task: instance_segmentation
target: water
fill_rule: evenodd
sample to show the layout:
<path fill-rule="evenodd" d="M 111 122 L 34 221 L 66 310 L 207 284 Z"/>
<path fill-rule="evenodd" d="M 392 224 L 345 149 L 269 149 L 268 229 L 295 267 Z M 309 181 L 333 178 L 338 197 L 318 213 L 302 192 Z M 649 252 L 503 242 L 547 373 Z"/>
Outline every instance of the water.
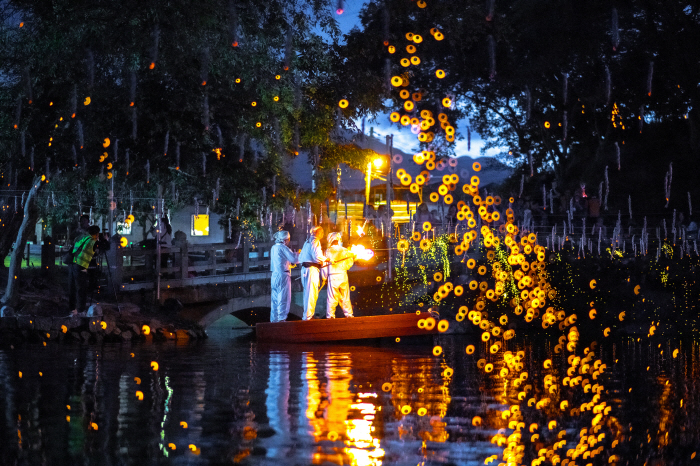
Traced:
<path fill-rule="evenodd" d="M 520 462 L 530 464 L 544 448 L 562 457 L 581 444 L 581 429 L 592 429 L 593 408 L 576 415 L 560 409 L 561 401 L 568 400 L 570 408 L 591 399 L 592 393 L 560 385 L 567 368 L 568 353 L 554 353 L 555 340 L 544 337 L 508 341 L 498 355 L 490 354 L 477 335 L 444 336 L 436 340 L 444 352 L 434 357 L 432 345 L 393 344 L 369 346 L 331 345 L 263 346 L 230 327 L 224 318 L 204 342 L 189 344 L 168 343 L 91 346 L 69 345 L 28 345 L 0 350 L 0 420 L 0 464 L 229 464 L 274 465 L 340 464 L 359 465 L 482 464 L 492 455 L 498 456 L 491 464 L 504 463 L 503 456 L 520 450 Z M 696 343 L 642 339 L 605 340 L 596 354 L 609 368 L 595 381 L 605 386 L 595 404 L 610 407 L 589 450 L 603 449 L 592 458 L 578 458 L 577 464 L 609 464 L 611 454 L 623 464 L 693 464 L 692 453 L 700 448 L 698 370 L 699 349 Z M 514 379 L 480 369 L 479 359 L 502 357 L 504 351 L 523 351 L 523 368 L 533 389 L 520 401 Z M 538 400 L 551 396 L 551 404 L 540 409 L 527 404 L 530 395 Z M 553 396 L 545 388 L 554 376 L 561 390 Z M 499 433 L 514 443 L 497 446 Z M 540 438 L 533 441 L 530 429 L 534 422 Z M 468 344 L 477 345 L 474 355 L 464 353 Z M 508 426 L 519 417 L 526 427 Z M 558 422 L 553 430 L 546 426 L 552 419 Z M 553 367 L 542 367 L 549 358 Z M 520 430 L 522 439 L 511 436 Z"/>

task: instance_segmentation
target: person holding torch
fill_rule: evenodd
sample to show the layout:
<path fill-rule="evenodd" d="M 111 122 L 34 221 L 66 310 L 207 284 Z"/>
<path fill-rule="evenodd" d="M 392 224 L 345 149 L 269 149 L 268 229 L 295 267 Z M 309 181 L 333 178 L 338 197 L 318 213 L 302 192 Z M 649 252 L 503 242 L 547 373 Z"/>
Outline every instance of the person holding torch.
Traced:
<path fill-rule="evenodd" d="M 353 266 L 355 257 L 350 251 L 342 246 L 342 234 L 337 232 L 328 233 L 327 240 L 327 247 L 325 255 L 330 261 L 329 265 L 323 268 L 322 277 L 327 280 L 328 285 L 327 292 L 327 307 L 326 318 L 335 318 L 335 310 L 339 303 L 346 317 L 353 317 L 353 311 L 349 293 L 349 283 L 347 274 L 347 270 Z"/>

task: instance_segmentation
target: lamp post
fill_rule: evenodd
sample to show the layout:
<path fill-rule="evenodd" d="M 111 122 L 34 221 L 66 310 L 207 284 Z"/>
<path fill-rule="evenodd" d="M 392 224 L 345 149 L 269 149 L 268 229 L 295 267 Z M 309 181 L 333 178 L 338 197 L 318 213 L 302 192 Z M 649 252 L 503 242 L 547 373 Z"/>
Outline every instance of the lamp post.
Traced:
<path fill-rule="evenodd" d="M 378 169 L 383 165 L 384 161 L 382 157 L 378 157 L 367 163 L 366 179 L 366 204 L 370 204 L 370 191 L 372 172 L 372 166 Z"/>

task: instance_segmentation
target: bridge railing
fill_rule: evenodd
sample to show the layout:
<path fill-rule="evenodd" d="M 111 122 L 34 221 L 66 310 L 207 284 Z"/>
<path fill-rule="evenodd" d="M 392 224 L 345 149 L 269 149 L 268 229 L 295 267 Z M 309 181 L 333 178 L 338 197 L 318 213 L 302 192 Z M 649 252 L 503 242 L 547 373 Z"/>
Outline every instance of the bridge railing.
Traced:
<path fill-rule="evenodd" d="M 274 242 L 252 243 L 246 240 L 239 245 L 229 243 L 185 244 L 161 249 L 161 275 L 162 279 L 183 280 L 194 277 L 211 276 L 227 274 L 244 274 L 252 272 L 270 271 L 270 250 Z M 118 247 L 108 251 L 107 259 L 111 268 L 115 285 L 152 281 L 156 272 L 157 251 L 151 248 L 135 247 Z M 297 243 L 291 242 L 290 247 L 295 248 Z"/>

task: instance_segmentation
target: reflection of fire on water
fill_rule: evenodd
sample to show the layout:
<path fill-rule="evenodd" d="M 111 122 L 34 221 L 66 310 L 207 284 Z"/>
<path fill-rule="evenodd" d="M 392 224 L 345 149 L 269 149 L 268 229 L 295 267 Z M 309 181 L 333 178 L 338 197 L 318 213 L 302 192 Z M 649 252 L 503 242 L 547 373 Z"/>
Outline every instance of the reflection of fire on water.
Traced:
<path fill-rule="evenodd" d="M 350 248 L 350 252 L 355 256 L 357 260 L 367 261 L 372 259 L 374 256 L 374 251 L 370 249 L 366 249 L 363 245 L 352 245 Z"/>
<path fill-rule="evenodd" d="M 385 453 L 380 446 L 380 439 L 375 431 L 374 421 L 377 410 L 376 401 L 377 393 L 363 393 L 353 394 L 350 389 L 352 378 L 349 368 L 352 364 L 350 354 L 328 360 L 325 374 L 327 382 L 321 383 L 317 360 L 309 352 L 306 356 L 306 379 L 308 388 L 306 416 L 310 425 L 310 430 L 316 442 L 323 440 L 340 441 L 344 443 L 343 448 L 318 448 L 312 459 L 312 464 L 334 463 L 339 464 L 350 464 L 354 466 L 380 466 Z M 361 417 L 356 416 L 357 411 Z M 357 400 L 354 404 L 353 399 Z"/>

